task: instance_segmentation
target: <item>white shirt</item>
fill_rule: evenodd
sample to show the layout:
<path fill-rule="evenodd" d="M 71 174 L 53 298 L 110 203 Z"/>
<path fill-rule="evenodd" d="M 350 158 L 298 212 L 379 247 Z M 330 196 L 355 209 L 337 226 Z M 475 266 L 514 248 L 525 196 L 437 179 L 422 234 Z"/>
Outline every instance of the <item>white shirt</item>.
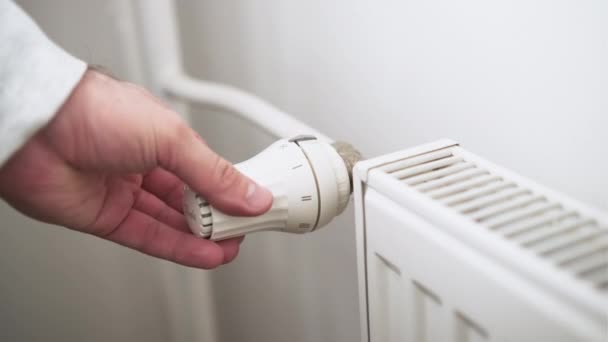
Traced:
<path fill-rule="evenodd" d="M 25 12 L 10 0 L 0 0 L 0 166 L 4 164 L 23 144 L 50 120 L 66 100 L 83 75 L 87 67 L 86 63 L 72 56 L 51 41 Z"/>

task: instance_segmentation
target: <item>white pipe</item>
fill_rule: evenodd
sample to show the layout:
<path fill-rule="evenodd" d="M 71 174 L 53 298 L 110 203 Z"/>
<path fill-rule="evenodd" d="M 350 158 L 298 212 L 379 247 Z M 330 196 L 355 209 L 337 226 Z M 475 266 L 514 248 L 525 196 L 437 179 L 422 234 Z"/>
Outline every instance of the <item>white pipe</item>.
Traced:
<path fill-rule="evenodd" d="M 142 51 L 140 55 L 145 68 L 147 86 L 154 92 L 159 94 L 162 90 L 162 81 L 166 75 L 176 74 L 182 72 L 182 59 L 180 39 L 178 30 L 177 15 L 174 1 L 170 0 L 157 0 L 153 1 L 143 0 L 134 0 L 134 13 L 139 24 L 139 46 Z"/>
<path fill-rule="evenodd" d="M 244 119 L 276 137 L 288 138 L 303 134 L 311 134 L 324 141 L 333 142 L 330 138 L 252 94 L 231 86 L 203 81 L 192 78 L 184 74 L 174 74 L 164 80 L 164 91 L 171 96 L 206 106 L 224 109 Z"/>
<path fill-rule="evenodd" d="M 189 117 L 186 108 L 179 106 L 179 102 L 195 102 L 201 105 L 224 109 L 231 113 L 239 116 L 274 136 L 286 138 L 302 134 L 311 134 L 331 143 L 331 139 L 252 94 L 226 85 L 217 84 L 191 78 L 184 73 L 182 66 L 182 59 L 175 4 L 173 0 L 137 0 L 133 3 L 140 22 L 140 45 L 143 52 L 141 56 L 145 61 L 146 66 L 147 86 L 158 95 L 172 95 L 176 101 L 172 103 L 188 121 Z"/>

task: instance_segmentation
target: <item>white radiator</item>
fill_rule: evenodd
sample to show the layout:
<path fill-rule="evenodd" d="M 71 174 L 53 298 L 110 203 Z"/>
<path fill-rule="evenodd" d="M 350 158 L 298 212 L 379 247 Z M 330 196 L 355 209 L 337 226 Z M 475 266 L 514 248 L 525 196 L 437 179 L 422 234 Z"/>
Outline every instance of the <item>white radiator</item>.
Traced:
<path fill-rule="evenodd" d="M 468 152 L 451 141 L 441 141 L 360 162 L 355 169 L 355 193 L 362 336 L 364 341 L 441 341 L 608 341 L 608 220 L 604 214 L 529 181 Z"/>

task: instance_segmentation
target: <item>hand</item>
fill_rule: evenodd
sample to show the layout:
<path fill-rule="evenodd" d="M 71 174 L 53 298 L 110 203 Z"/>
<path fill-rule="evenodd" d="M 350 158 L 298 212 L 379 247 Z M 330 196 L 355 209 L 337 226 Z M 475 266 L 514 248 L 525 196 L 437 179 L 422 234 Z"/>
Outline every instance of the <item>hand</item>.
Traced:
<path fill-rule="evenodd" d="M 131 84 L 117 81 L 96 71 L 87 71 L 69 98 L 49 124 L 39 132 L 0 169 L 0 196 L 15 208 L 36 219 L 92 234 L 154 256 L 192 267 L 213 268 L 230 261 L 237 255 L 241 238 L 215 242 L 196 237 L 190 233 L 181 209 L 184 182 L 204 196 L 212 205 L 229 214 L 249 216 L 262 214 L 271 207 L 272 194 L 241 174 L 228 162 L 218 156 L 172 111 L 143 89 Z"/>

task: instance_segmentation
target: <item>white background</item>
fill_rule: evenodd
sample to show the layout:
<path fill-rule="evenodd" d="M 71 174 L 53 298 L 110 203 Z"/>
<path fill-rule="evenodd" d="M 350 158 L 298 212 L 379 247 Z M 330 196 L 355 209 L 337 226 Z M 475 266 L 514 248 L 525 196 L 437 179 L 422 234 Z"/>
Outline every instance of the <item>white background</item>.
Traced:
<path fill-rule="evenodd" d="M 608 210 L 608 163 L 605 150 L 608 145 L 608 2 L 602 1 L 461 1 L 265 0 L 183 1 L 178 1 L 185 62 L 190 74 L 248 89 L 336 139 L 349 141 L 370 157 L 446 137 L 459 141 L 464 147 L 488 159 L 603 210 Z M 3 336 L 16 340 L 50 337 L 65 340 L 131 340 L 164 341 L 170 336 L 166 309 L 158 299 L 165 295 L 156 273 L 157 261 L 89 237 L 31 222 L 3 206 L 0 233 L 0 319 Z M 237 262 L 212 273 L 215 299 L 218 334 L 222 341 L 355 341 L 359 335 L 352 212 L 347 211 L 336 223 L 310 236 L 290 236 L 268 233 L 248 237 Z M 86 61 L 107 65 L 125 79 L 134 77 L 116 40 L 122 33 L 114 14 L 116 1 L 47 1 L 21 0 L 24 6 L 55 40 Z M 273 139 L 224 114 L 193 108 L 195 126 L 214 148 L 235 162 L 255 154 Z"/>

